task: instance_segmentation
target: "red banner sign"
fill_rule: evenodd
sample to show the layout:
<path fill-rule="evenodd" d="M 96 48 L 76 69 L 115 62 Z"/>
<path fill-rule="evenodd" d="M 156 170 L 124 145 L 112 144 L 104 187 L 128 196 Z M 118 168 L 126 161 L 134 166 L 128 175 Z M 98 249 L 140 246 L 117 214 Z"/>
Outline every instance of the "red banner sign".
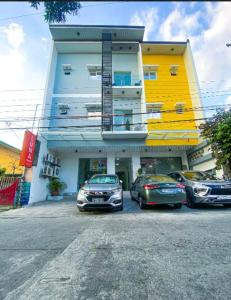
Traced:
<path fill-rule="evenodd" d="M 29 168 L 32 167 L 33 160 L 34 156 L 35 147 L 36 139 L 36 135 L 29 131 L 25 131 L 24 137 L 22 150 L 20 156 L 20 160 L 19 164 L 20 166 L 24 166 Z"/>

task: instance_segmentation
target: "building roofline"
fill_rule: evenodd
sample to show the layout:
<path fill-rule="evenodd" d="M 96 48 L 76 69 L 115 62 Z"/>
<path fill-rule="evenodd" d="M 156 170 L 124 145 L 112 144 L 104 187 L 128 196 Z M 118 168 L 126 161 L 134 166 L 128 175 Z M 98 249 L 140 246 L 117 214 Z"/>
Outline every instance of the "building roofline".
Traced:
<path fill-rule="evenodd" d="M 67 24 L 63 25 L 59 24 L 53 24 L 49 25 L 50 28 L 55 27 L 68 27 L 72 28 L 76 27 L 85 28 L 105 28 L 122 29 L 145 29 L 145 26 L 135 26 L 119 25 L 79 25 Z"/>
<path fill-rule="evenodd" d="M 4 142 L 2 141 L 0 141 L 0 146 L 2 146 L 18 153 L 22 152 L 21 151 L 21 150 Z"/>
<path fill-rule="evenodd" d="M 188 43 L 190 41 L 143 41 L 142 44 L 179 44 L 184 45 Z"/>

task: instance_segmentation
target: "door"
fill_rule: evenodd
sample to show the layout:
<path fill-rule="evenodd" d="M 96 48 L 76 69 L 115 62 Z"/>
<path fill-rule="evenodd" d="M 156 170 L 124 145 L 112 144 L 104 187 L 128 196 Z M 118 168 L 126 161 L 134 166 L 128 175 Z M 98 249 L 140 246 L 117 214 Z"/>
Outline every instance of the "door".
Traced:
<path fill-rule="evenodd" d="M 132 196 L 134 199 L 138 200 L 139 191 L 141 187 L 142 183 L 142 178 L 140 177 L 138 177 L 135 181 L 133 185 L 132 186 L 131 190 Z"/>
<path fill-rule="evenodd" d="M 131 72 L 114 72 L 114 80 L 115 86 L 131 86 Z"/>

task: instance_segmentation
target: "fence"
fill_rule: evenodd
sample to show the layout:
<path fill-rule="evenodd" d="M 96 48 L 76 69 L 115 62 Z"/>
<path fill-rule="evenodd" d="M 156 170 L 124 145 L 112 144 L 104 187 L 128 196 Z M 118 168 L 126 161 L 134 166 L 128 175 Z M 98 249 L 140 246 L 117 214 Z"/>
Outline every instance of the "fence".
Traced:
<path fill-rule="evenodd" d="M 25 182 L 22 178 L 3 176 L 5 177 L 0 177 L 0 205 L 12 206 L 15 207 L 27 205 L 29 201 L 31 183 L 29 182 Z"/>

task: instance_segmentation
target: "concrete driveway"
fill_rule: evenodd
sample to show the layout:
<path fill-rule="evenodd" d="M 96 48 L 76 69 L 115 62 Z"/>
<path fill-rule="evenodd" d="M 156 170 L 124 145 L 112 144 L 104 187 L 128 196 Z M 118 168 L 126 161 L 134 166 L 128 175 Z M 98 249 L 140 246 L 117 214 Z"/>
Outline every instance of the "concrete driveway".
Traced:
<path fill-rule="evenodd" d="M 103 213 L 94 212 L 79 213 L 73 201 L 51 203 L 49 202 L 40 203 L 35 206 L 0 213 L 0 299 L 53 299 L 165 299 L 197 299 L 231 299 L 231 209 L 226 209 L 222 207 L 214 207 L 191 210 L 185 207 L 179 210 L 166 207 L 149 209 L 141 211 L 136 203 L 130 200 L 129 196 L 125 194 L 125 207 L 123 212 Z"/>

